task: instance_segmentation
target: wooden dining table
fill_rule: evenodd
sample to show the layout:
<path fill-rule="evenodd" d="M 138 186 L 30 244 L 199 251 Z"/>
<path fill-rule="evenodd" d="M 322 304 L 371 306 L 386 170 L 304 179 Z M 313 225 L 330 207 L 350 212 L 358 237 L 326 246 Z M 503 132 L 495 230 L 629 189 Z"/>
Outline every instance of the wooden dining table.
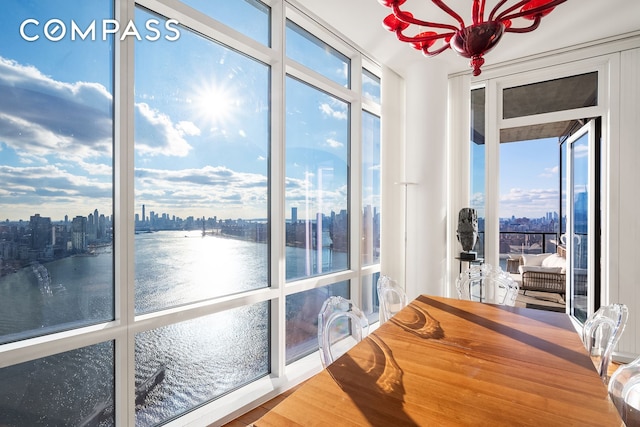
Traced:
<path fill-rule="evenodd" d="M 563 313 L 474 302 L 426 295 L 421 295 L 317 375 L 311 378 L 256 422 L 256 427 L 277 426 L 477 426 L 624 426 L 569 317 Z"/>

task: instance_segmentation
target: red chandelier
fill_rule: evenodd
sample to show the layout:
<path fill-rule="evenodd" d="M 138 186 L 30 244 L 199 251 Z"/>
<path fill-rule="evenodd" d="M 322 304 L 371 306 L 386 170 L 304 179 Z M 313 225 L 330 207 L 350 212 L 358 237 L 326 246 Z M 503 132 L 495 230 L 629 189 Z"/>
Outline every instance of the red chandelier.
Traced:
<path fill-rule="evenodd" d="M 420 50 L 427 56 L 435 56 L 449 48 L 451 48 L 463 57 L 470 58 L 470 64 L 473 69 L 473 75 L 478 76 L 481 72 L 480 68 L 484 63 L 483 55 L 491 50 L 500 40 L 504 32 L 525 33 L 535 30 L 539 25 L 543 16 L 547 15 L 558 5 L 567 0 L 522 0 L 502 11 L 498 10 L 509 0 L 500 0 L 489 14 L 488 21 L 484 19 L 485 0 L 474 0 L 472 7 L 472 24 L 467 26 L 461 17 L 441 0 L 432 0 L 432 2 L 458 22 L 459 26 L 442 23 L 436 23 L 415 19 L 411 13 L 399 9 L 407 0 L 378 0 L 382 5 L 391 8 L 393 12 L 383 20 L 383 26 L 390 31 L 395 33 L 400 41 L 411 43 L 415 49 Z M 423 27 L 430 27 L 439 31 L 423 31 L 411 37 L 402 33 L 412 25 Z M 514 27 L 512 21 L 520 18 L 528 25 L 520 27 Z M 441 38 L 445 44 L 431 51 L 432 46 Z"/>

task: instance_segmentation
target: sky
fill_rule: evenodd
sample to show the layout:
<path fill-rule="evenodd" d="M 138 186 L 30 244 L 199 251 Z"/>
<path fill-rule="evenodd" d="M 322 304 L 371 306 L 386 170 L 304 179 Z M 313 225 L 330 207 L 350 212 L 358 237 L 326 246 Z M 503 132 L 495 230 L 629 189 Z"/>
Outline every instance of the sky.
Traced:
<path fill-rule="evenodd" d="M 507 143 L 500 144 L 500 200 L 499 217 L 504 218 L 513 216 L 518 217 L 537 218 L 545 216 L 547 212 L 559 212 L 559 151 L 557 138 L 547 138 L 538 140 Z"/>
<path fill-rule="evenodd" d="M 566 181 L 560 182 L 560 158 L 558 138 L 543 138 L 543 139 L 519 141 L 501 144 L 499 154 L 499 218 L 543 218 L 549 212 L 559 214 L 559 204 L 560 186 L 565 189 Z M 473 145 L 471 178 L 472 192 L 471 206 L 478 208 L 484 205 L 484 145 Z M 588 138 L 586 134 L 575 138 L 573 154 L 579 167 L 575 168 L 574 183 L 576 193 L 586 192 L 588 175 L 586 159 L 588 159 Z"/>
<path fill-rule="evenodd" d="M 102 23 L 113 18 L 108 2 L 77 0 L 3 0 L 3 12 L 0 16 L 0 182 L 0 220 L 27 220 L 36 213 L 57 220 L 89 215 L 95 209 L 108 216 L 112 210 L 113 174 L 113 52 L 117 37 L 102 41 Z M 144 211 L 181 217 L 266 218 L 268 214 L 269 129 L 271 120 L 268 66 L 181 27 L 178 41 L 167 40 L 173 34 L 161 18 L 138 8 L 134 25 L 143 39 L 135 42 L 134 137 L 135 213 Z M 289 78 L 287 100 L 286 212 L 293 206 L 308 207 L 298 211 L 299 219 L 320 210 L 325 214 L 347 208 L 348 104 Z M 241 2 L 226 2 L 246 9 L 237 14 L 221 8 L 218 12 L 238 17 L 237 29 L 258 40 L 262 36 L 266 14 Z M 83 31 L 96 21 L 95 40 L 71 38 L 72 21 Z M 331 78 L 344 79 L 346 67 L 337 66 L 334 61 L 325 69 L 315 68 Z M 144 37 L 155 35 L 144 26 L 151 20 L 158 20 L 159 39 L 151 41 Z M 23 28 L 26 36 L 39 39 L 27 42 L 19 32 L 26 19 L 36 19 Z M 206 9 L 212 2 L 189 0 L 190 5 Z M 68 33 L 58 41 L 51 41 L 65 29 Z M 312 45 L 313 58 L 323 49 Z"/>
<path fill-rule="evenodd" d="M 520 141 L 500 144 L 499 159 L 498 183 L 499 187 L 499 218 L 540 218 L 546 216 L 547 212 L 558 212 L 559 182 L 559 157 L 557 143 L 557 139 L 553 138 L 536 140 Z M 471 195 L 470 206 L 481 210 L 480 216 L 485 203 L 485 146 L 471 143 Z"/>

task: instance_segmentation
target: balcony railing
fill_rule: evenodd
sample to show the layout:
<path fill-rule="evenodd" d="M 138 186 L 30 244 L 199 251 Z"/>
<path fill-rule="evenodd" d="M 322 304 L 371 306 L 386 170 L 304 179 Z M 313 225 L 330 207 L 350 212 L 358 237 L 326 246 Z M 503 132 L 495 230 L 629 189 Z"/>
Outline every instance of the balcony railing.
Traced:
<path fill-rule="evenodd" d="M 526 232 L 504 231 L 500 233 L 500 253 L 501 257 L 511 255 L 534 254 L 556 252 L 558 237 L 558 233 L 554 232 L 534 232 L 536 231 Z"/>
<path fill-rule="evenodd" d="M 557 251 L 557 243 L 559 239 L 559 234 L 555 232 L 528 231 L 524 232 L 516 231 L 501 231 L 499 237 L 500 253 L 500 265 L 503 270 L 507 271 L 506 264 L 508 258 L 516 258 L 520 255 L 527 254 L 553 253 Z M 480 232 L 478 242 L 476 246 L 479 257 L 484 257 L 483 249 L 484 247 L 484 232 Z"/>

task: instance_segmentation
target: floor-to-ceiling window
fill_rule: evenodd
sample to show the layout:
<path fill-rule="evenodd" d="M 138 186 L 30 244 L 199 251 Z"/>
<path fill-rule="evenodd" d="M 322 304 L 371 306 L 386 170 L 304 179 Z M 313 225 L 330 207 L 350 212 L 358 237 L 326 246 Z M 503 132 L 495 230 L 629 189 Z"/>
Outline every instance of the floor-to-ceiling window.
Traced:
<path fill-rule="evenodd" d="M 375 286 L 380 260 L 380 81 L 376 65 L 293 6 L 279 1 L 236 0 L 219 4 L 198 0 L 171 3 L 157 0 L 92 2 L 63 0 L 36 2 L 9 1 L 1 20 L 0 48 L 0 171 L 4 184 L 0 197 L 0 425 L 155 425 L 178 421 L 198 409 L 201 423 L 214 422 L 234 410 L 233 393 L 247 401 L 245 388 L 262 381 L 286 386 L 287 371 L 306 358 L 317 366 L 317 313 L 327 295 L 342 295 L 363 306 L 372 321 L 378 316 Z M 269 386 L 247 399 L 260 399 Z"/>

